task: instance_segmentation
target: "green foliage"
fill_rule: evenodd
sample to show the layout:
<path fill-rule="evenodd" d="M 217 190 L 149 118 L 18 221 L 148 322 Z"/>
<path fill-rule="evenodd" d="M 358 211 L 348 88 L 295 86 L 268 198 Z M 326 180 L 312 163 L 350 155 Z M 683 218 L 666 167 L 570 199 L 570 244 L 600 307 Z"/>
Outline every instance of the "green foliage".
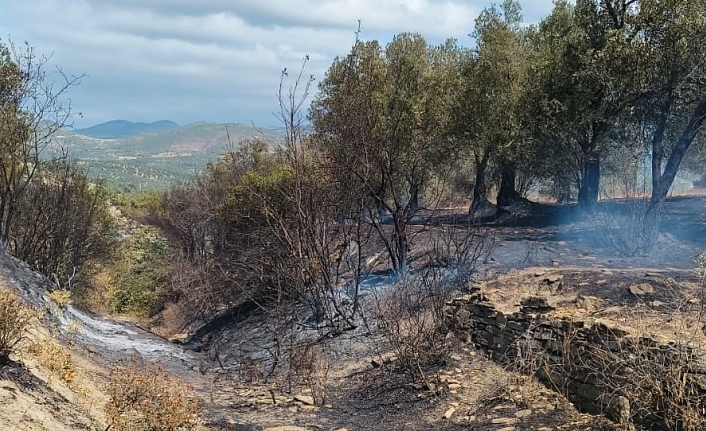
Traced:
<path fill-rule="evenodd" d="M 285 165 L 281 165 L 270 172 L 263 172 L 249 171 L 244 174 L 239 184 L 232 187 L 227 197 L 218 210 L 224 220 L 232 226 L 242 228 L 267 225 L 273 217 L 284 218 L 291 216 L 291 208 L 289 204 L 288 192 L 293 180 L 293 173 L 290 168 Z"/>
<path fill-rule="evenodd" d="M 157 228 L 146 226 L 136 229 L 121 245 L 119 253 L 120 258 L 110 269 L 113 278 L 112 307 L 115 312 L 132 314 L 141 317 L 147 317 L 158 303 L 160 295 L 169 279 L 170 271 L 169 259 L 171 252 L 166 240 Z"/>

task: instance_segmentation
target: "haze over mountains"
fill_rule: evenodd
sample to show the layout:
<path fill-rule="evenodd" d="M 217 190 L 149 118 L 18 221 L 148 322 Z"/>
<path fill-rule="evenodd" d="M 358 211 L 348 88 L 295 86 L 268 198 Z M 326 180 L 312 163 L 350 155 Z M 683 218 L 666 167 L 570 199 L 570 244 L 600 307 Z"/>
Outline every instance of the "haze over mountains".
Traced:
<path fill-rule="evenodd" d="M 158 133 L 171 130 L 180 126 L 176 123 L 168 120 L 162 120 L 150 123 L 137 122 L 136 123 L 125 120 L 113 120 L 87 128 L 75 130 L 75 132 L 90 137 L 111 139 L 124 137 L 144 133 Z"/>
<path fill-rule="evenodd" d="M 109 184 L 123 191 L 142 190 L 150 188 L 164 188 L 190 178 L 197 172 L 205 169 L 207 163 L 215 160 L 231 147 L 236 146 L 243 140 L 257 138 L 273 143 L 280 141 L 284 133 L 275 129 L 262 129 L 249 125 L 204 122 L 182 125 L 166 120 L 149 123 L 136 123 L 124 120 L 114 120 L 84 129 L 73 130 L 63 129 L 55 137 L 56 148 L 68 151 L 69 157 L 88 170 L 89 176 L 106 180 Z"/>

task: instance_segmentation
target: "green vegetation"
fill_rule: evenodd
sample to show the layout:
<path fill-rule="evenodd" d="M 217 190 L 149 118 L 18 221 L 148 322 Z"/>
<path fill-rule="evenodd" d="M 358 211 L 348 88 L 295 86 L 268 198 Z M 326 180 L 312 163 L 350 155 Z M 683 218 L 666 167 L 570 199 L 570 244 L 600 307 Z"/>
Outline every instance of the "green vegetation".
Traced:
<path fill-rule="evenodd" d="M 164 287 L 169 279 L 170 273 L 169 261 L 170 251 L 165 238 L 160 233 L 158 229 L 148 226 L 137 229 L 126 239 L 122 243 L 118 252 L 119 257 L 114 264 L 107 268 L 112 280 L 111 307 L 114 312 L 132 314 L 139 317 L 147 317 L 157 304 Z"/>
<path fill-rule="evenodd" d="M 123 193 L 132 193 L 155 189 L 161 190 L 190 179 L 198 172 L 203 171 L 205 165 L 228 152 L 230 147 L 243 140 L 257 137 L 274 142 L 281 140 L 282 134 L 276 130 L 258 129 L 248 125 L 236 124 L 196 123 L 158 132 L 140 134 L 109 139 L 86 136 L 68 129 L 61 129 L 54 135 L 52 147 L 68 151 L 71 156 L 79 166 L 86 168 L 91 179 L 103 179 L 108 187 Z"/>

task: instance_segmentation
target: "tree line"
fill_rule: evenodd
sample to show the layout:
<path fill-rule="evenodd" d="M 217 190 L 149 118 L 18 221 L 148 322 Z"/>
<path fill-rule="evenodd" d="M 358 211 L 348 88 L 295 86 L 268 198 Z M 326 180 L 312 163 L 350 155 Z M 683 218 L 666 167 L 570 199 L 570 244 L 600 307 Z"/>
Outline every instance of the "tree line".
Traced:
<path fill-rule="evenodd" d="M 476 19 L 469 47 L 451 39 L 435 46 L 416 33 L 401 33 L 387 44 L 356 39 L 348 54 L 335 59 L 315 91 L 315 80 L 306 74 L 306 62 L 294 72 L 283 71 L 277 113 L 285 129 L 285 141 L 276 145 L 255 140 L 239 144 L 191 181 L 165 192 L 150 218 L 180 252 L 169 294 L 174 300 L 187 295 L 208 309 L 217 301 L 234 302 L 236 297 L 247 297 L 258 302 L 278 302 L 294 297 L 306 299 L 318 316 L 338 315 L 335 286 L 349 282 L 356 293 L 366 267 L 364 248 L 373 240 L 385 250 L 391 271 L 400 277 L 407 270 L 414 231 L 410 226 L 423 208 L 435 208 L 452 192 L 469 202 L 470 219 L 523 200 L 532 183 L 550 184 L 559 201 L 577 201 L 578 207 L 591 212 L 599 200 L 602 175 L 648 161 L 651 175 L 648 214 L 656 214 L 682 165 L 703 173 L 702 127 L 706 112 L 705 64 L 706 0 L 598 0 L 556 1 L 550 14 L 536 24 L 525 24 L 519 2 L 508 0 L 485 9 Z M 60 206 L 70 202 L 64 192 L 73 187 L 83 200 L 94 230 L 107 223 L 94 187 L 87 185 L 78 172 L 53 164 L 59 177 L 40 175 L 40 155 L 52 134 L 70 118 L 70 106 L 60 103 L 60 96 L 81 78 L 45 74 L 45 61 L 31 51 L 2 45 L 1 84 L 0 242 L 17 253 L 55 256 L 45 250 L 90 250 L 79 242 L 69 248 L 58 239 L 40 246 L 28 243 L 48 217 L 45 208 L 23 204 L 39 188 L 51 189 Z M 83 237 L 93 230 L 67 223 L 67 237 Z M 63 259 L 61 272 L 69 274 L 78 258 Z"/>
<path fill-rule="evenodd" d="M 401 33 L 387 44 L 356 39 L 349 53 L 333 60 L 310 105 L 306 105 L 315 78 L 306 75 L 306 65 L 291 75 L 285 70 L 279 92 L 279 116 L 287 134 L 282 145 L 252 141 L 228 153 L 191 182 L 165 193 L 157 220 L 191 263 L 218 268 L 216 286 L 228 285 L 242 294 L 255 286 L 271 300 L 281 300 L 284 294 L 306 297 L 318 314 L 324 314 L 338 282 L 359 276 L 365 267 L 361 251 L 370 240 L 384 247 L 392 274 L 403 275 L 408 267 L 413 231 L 409 226 L 422 208 L 433 208 L 454 188 L 466 193 L 471 219 L 497 207 L 507 207 L 524 198 L 531 183 L 551 184 L 558 201 L 576 201 L 579 208 L 592 212 L 600 197 L 602 175 L 648 162 L 652 180 L 645 221 L 660 208 L 683 161 L 702 172 L 701 151 L 686 151 L 701 144 L 700 132 L 706 113 L 706 49 L 706 3 L 702 0 L 597 0 L 557 1 L 550 14 L 536 24 L 525 24 L 519 2 L 510 0 L 487 8 L 477 17 L 468 48 L 451 39 L 435 46 L 416 33 Z"/>

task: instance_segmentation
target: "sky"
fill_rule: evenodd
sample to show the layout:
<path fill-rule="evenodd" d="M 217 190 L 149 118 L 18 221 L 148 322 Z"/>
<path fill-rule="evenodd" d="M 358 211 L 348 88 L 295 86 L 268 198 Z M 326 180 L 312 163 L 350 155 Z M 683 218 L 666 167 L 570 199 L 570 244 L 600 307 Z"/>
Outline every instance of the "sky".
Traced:
<path fill-rule="evenodd" d="M 74 112 L 73 125 L 79 129 L 113 119 L 148 122 L 166 119 L 185 124 L 202 121 L 244 123 L 267 127 L 278 126 L 274 113 L 278 106 L 276 95 L 282 69 L 299 70 L 305 55 L 309 58 L 306 73 L 320 81 L 336 56 L 346 55 L 354 41 L 359 19 L 361 23 L 361 40 L 379 40 L 384 45 L 401 32 L 412 31 L 420 33 L 429 43 L 438 44 L 449 38 L 456 38 L 462 46 L 473 45 L 469 35 L 480 11 L 492 2 L 484 0 L 2 0 L 0 11 L 0 41 L 27 42 L 40 54 L 49 56 L 49 67 L 59 67 L 68 75 L 86 74 L 78 86 L 70 88 L 68 94 Z M 525 22 L 537 22 L 551 11 L 552 0 L 521 0 Z"/>

